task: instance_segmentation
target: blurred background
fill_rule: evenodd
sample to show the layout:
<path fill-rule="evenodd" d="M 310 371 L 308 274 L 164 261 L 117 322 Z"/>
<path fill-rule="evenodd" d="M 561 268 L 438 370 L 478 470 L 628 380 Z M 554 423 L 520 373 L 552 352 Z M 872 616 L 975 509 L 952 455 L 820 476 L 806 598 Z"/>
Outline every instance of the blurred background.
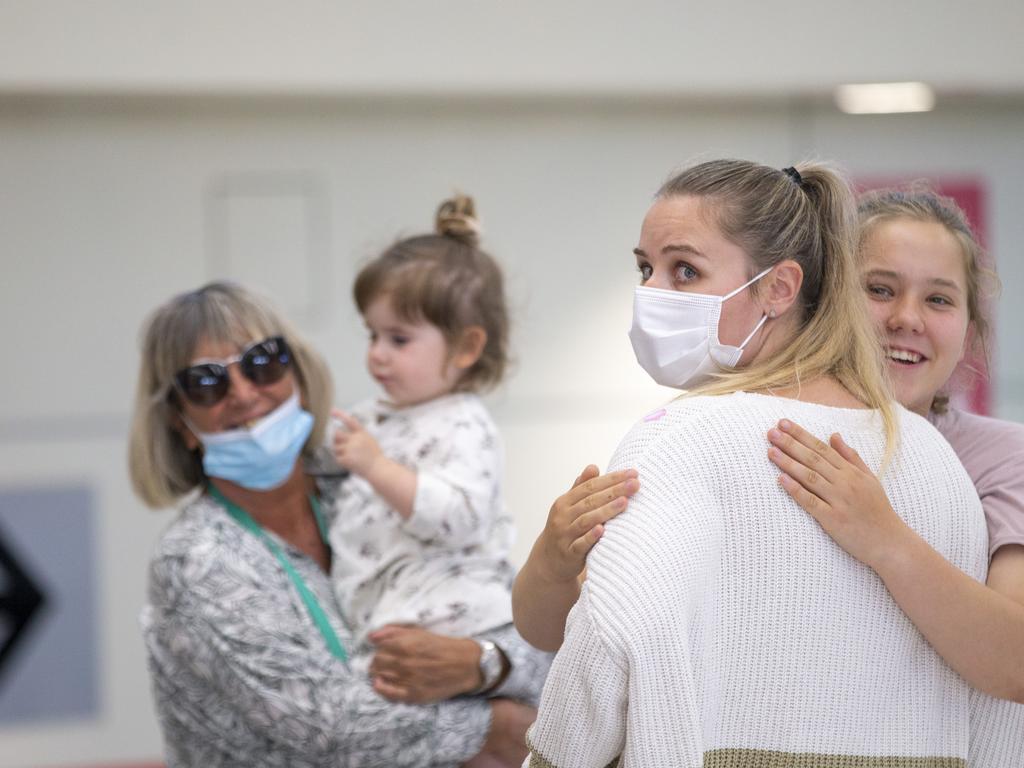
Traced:
<path fill-rule="evenodd" d="M 575 0 L 311 2 L 0 1 L 0 327 L 3 331 L 0 402 L 0 767 L 159 764 L 161 749 L 137 623 L 151 547 L 174 511 L 150 513 L 131 494 L 125 467 L 126 436 L 138 360 L 138 329 L 149 311 L 172 295 L 214 278 L 233 277 L 269 292 L 328 358 L 341 405 L 374 394 L 363 365 L 365 333 L 349 296 L 355 270 L 398 236 L 429 230 L 439 200 L 460 189 L 475 196 L 485 229 L 484 243 L 506 268 L 514 315 L 515 370 L 489 401 L 506 441 L 507 500 L 520 526 L 514 558 L 522 562 L 553 501 L 589 461 L 603 465 L 632 420 L 669 397 L 636 366 L 627 338 L 635 272 L 631 250 L 652 194 L 673 169 L 704 157 L 739 156 L 782 167 L 807 158 L 833 159 L 864 186 L 928 177 L 967 206 L 1002 275 L 992 379 L 969 395 L 974 408 L 1024 422 L 1024 64 L 1024 6 L 1018 0 L 842 3 L 632 0 L 629 4 Z M 921 83 L 859 104 L 837 99 L 841 84 Z"/>

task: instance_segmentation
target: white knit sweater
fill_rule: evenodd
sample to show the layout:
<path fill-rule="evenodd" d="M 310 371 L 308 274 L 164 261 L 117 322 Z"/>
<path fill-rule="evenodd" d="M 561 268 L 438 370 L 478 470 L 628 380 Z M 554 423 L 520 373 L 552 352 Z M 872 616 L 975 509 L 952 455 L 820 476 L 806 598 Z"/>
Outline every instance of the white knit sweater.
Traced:
<path fill-rule="evenodd" d="M 911 768 L 963 767 L 968 751 L 968 687 L 937 655 L 901 611 L 875 573 L 842 551 L 777 483 L 779 472 L 767 458 L 767 431 L 785 416 L 822 438 L 837 430 L 874 471 L 881 466 L 885 445 L 879 416 L 873 411 L 832 408 L 775 397 L 740 393 L 728 396 L 683 398 L 638 422 L 619 447 L 609 469 L 636 467 L 642 488 L 590 554 L 587 581 L 567 623 L 565 640 L 548 676 L 537 721 L 530 733 L 531 766 L 623 766 L 746 768 Z M 926 420 L 899 408 L 900 443 L 882 482 L 895 510 L 942 555 L 977 579 L 986 577 L 987 531 L 975 489 L 950 447 Z"/>

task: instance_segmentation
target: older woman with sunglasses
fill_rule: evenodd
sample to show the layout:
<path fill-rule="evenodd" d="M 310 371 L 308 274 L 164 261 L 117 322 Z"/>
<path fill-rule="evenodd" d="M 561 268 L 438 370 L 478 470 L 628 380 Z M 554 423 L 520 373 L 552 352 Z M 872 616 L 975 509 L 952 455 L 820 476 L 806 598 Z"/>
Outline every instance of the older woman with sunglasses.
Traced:
<path fill-rule="evenodd" d="M 325 364 L 266 302 L 236 285 L 215 283 L 176 297 L 155 312 L 146 324 L 129 459 L 131 478 L 137 494 L 151 507 L 163 507 L 189 496 L 179 516 L 161 537 L 151 564 L 149 600 L 141 618 L 169 765 L 238 766 L 451 766 L 472 760 L 479 765 L 511 765 L 526 755 L 523 734 L 535 711 L 511 700 L 535 696 L 547 662 L 511 629 L 488 634 L 499 649 L 502 676 L 495 685 L 481 670 L 481 646 L 470 638 L 447 638 L 412 629 L 405 646 L 379 652 L 373 663 L 398 665 L 417 677 L 417 706 L 383 700 L 352 664 L 349 633 L 326 576 L 331 557 L 321 510 L 339 489 L 338 479 L 314 479 L 303 460 L 323 439 L 332 388 Z M 504 698 L 446 698 L 474 691 Z"/>

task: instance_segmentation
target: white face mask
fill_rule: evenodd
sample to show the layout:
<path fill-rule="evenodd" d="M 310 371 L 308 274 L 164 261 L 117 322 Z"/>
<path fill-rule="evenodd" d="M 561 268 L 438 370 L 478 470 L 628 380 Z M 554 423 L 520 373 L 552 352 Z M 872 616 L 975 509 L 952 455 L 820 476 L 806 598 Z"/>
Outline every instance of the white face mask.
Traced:
<path fill-rule="evenodd" d="M 633 320 L 629 336 L 639 364 L 659 384 L 682 389 L 694 387 L 704 382 L 717 370 L 734 367 L 739 360 L 744 348 L 769 317 L 764 315 L 740 346 L 723 345 L 718 338 L 718 326 L 723 302 L 736 295 L 760 279 L 772 269 L 768 268 L 740 287 L 724 296 L 717 296 L 637 286 L 635 290 Z"/>

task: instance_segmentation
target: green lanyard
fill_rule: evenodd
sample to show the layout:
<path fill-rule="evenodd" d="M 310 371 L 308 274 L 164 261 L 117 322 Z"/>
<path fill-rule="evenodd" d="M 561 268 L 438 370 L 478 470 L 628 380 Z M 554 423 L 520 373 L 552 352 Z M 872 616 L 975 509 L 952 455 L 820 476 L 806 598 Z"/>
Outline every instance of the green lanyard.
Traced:
<path fill-rule="evenodd" d="M 229 500 L 217 489 L 211 485 L 207 488 L 211 496 L 223 506 L 235 521 L 260 539 L 277 559 L 293 583 L 314 622 L 322 635 L 330 652 L 341 661 L 347 663 L 348 658 L 344 648 L 329 622 L 317 599 L 296 570 L 283 550 L 247 512 Z M 322 540 L 326 541 L 326 530 L 317 499 L 311 495 L 309 497 Z"/>

